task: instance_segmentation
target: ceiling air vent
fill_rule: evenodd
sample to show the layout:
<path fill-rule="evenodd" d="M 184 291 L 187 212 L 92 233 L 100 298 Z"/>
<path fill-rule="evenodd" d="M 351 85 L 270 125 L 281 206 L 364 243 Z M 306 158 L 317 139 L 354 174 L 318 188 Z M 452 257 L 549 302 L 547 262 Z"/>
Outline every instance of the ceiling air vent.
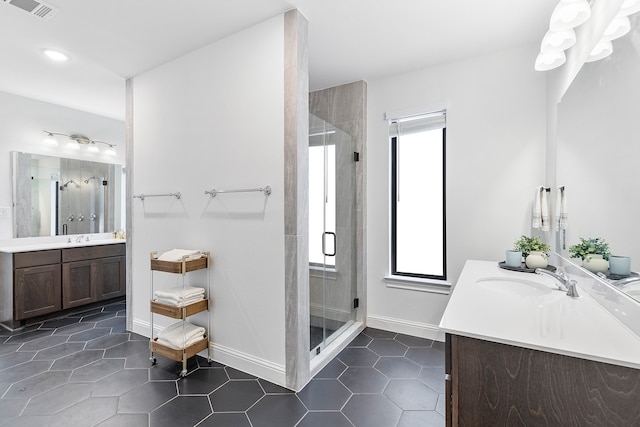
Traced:
<path fill-rule="evenodd" d="M 45 3 L 41 1 L 31 0 L 1 0 L 4 2 L 19 8 L 33 15 L 46 21 L 51 18 L 59 12 L 58 8 L 49 4 Z"/>

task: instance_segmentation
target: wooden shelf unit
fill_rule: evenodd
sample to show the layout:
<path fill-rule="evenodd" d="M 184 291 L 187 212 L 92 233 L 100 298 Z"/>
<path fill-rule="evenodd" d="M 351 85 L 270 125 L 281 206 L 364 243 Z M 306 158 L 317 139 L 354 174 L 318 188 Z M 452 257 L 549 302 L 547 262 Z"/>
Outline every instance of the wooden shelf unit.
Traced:
<path fill-rule="evenodd" d="M 151 283 L 151 297 L 150 302 L 151 324 L 150 357 L 152 364 L 156 363 L 156 354 L 177 361 L 182 361 L 183 366 L 181 376 L 185 376 L 187 372 L 187 360 L 207 348 L 208 361 L 211 362 L 211 355 L 209 339 L 210 327 L 210 316 L 208 315 L 207 327 L 203 339 L 184 348 L 177 348 L 158 342 L 154 334 L 154 313 L 162 316 L 180 320 L 184 322 L 189 317 L 201 312 L 208 311 L 211 299 L 210 290 L 210 253 L 205 251 L 200 259 L 188 260 L 186 256 L 180 261 L 175 262 L 158 260 L 158 251 L 153 251 L 150 255 Z M 184 289 L 185 285 L 185 277 L 188 272 L 207 269 L 207 286 L 204 299 L 181 306 L 176 306 L 159 302 L 154 300 L 154 271 L 181 275 L 181 282 Z"/>

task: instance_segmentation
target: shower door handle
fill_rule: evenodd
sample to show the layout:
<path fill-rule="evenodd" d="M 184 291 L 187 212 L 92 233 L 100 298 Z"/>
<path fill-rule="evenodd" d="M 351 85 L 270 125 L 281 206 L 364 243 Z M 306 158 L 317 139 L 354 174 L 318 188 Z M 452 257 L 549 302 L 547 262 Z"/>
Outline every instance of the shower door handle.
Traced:
<path fill-rule="evenodd" d="M 328 256 L 334 256 L 336 255 L 336 251 L 337 243 L 336 234 L 332 232 L 323 232 L 322 239 L 322 249 L 323 255 Z M 329 235 L 333 236 L 333 253 L 327 253 L 326 250 L 326 243 L 325 245 L 327 235 Z"/>

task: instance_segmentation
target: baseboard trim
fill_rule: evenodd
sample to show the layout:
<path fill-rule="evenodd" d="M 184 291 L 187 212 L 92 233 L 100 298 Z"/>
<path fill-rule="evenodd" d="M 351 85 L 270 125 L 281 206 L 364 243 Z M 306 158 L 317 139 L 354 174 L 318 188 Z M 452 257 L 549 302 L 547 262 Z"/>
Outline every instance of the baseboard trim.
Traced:
<path fill-rule="evenodd" d="M 214 361 L 271 382 L 286 388 L 286 371 L 284 365 L 277 364 L 261 358 L 216 343 L 210 342 L 211 354 L 211 359 Z M 149 337 L 150 323 L 137 319 L 133 319 L 133 332 Z M 208 353 L 204 351 L 198 354 L 206 358 Z M 163 328 L 154 328 L 156 333 Z"/>
<path fill-rule="evenodd" d="M 418 322 L 414 322 L 401 319 L 381 316 L 371 316 L 367 316 L 367 327 L 389 331 L 444 342 L 445 338 L 444 332 L 440 330 L 438 325 L 427 324 Z"/>

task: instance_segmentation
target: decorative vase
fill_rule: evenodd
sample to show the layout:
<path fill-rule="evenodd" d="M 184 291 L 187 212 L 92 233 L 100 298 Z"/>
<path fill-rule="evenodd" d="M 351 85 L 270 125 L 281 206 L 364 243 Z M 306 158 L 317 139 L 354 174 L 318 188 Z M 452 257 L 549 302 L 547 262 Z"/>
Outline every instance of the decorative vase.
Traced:
<path fill-rule="evenodd" d="M 520 268 L 522 264 L 522 252 L 520 251 L 510 250 L 506 250 L 505 257 L 505 262 L 506 266 L 514 268 Z"/>
<path fill-rule="evenodd" d="M 603 259 L 602 255 L 596 254 L 591 254 L 586 256 L 581 265 L 588 270 L 595 273 L 600 272 L 605 272 L 608 270 L 609 264 L 607 260 Z"/>
<path fill-rule="evenodd" d="M 546 254 L 540 251 L 531 251 L 527 257 L 526 256 L 525 262 L 526 266 L 531 269 L 540 268 L 546 268 L 548 264 L 548 258 Z"/>

